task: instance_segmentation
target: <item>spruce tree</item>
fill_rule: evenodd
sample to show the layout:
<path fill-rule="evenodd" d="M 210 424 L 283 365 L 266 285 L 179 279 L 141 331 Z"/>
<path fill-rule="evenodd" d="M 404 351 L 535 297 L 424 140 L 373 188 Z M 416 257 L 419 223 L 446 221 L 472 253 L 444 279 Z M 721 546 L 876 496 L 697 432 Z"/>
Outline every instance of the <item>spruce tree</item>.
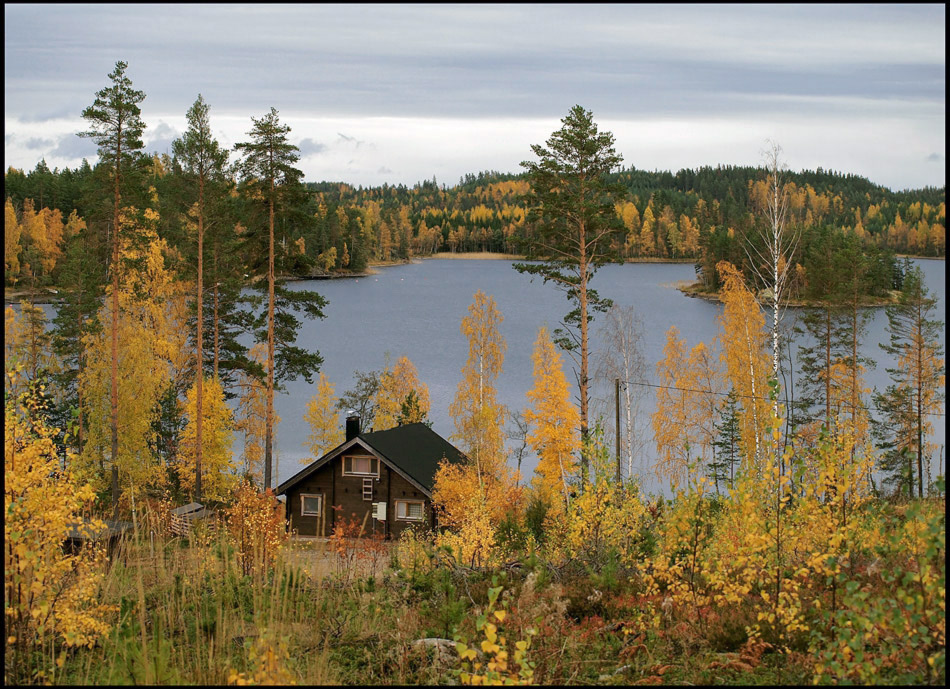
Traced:
<path fill-rule="evenodd" d="M 877 407 L 885 417 L 877 429 L 885 454 L 883 462 L 887 481 L 900 486 L 903 494 L 905 479 L 911 481 L 906 486 L 908 495 L 914 495 L 913 475 L 916 471 L 918 497 L 924 497 L 924 462 L 929 460 L 929 449 L 925 439 L 932 426 L 929 419 L 932 414 L 941 413 L 945 383 L 945 364 L 940 335 L 945 323 L 933 317 L 937 301 L 925 286 L 921 269 L 908 264 L 903 267 L 903 284 L 897 303 L 887 308 L 889 342 L 880 344 L 881 348 L 895 359 L 895 366 L 886 369 L 892 382 L 883 393 L 876 396 Z"/>

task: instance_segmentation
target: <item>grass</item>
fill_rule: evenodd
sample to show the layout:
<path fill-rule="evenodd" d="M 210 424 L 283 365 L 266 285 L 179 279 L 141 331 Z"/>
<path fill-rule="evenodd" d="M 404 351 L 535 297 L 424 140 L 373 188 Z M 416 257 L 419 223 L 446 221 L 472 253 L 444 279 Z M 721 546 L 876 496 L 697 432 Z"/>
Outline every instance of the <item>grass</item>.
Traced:
<path fill-rule="evenodd" d="M 458 639 L 476 649 L 482 640 L 478 619 L 489 603 L 491 590 L 502 589 L 497 606 L 507 613 L 497 632 L 512 643 L 529 640 L 535 684 L 723 684 L 786 685 L 811 684 L 816 666 L 804 646 L 779 653 L 768 638 L 751 640 L 746 630 L 754 621 L 753 606 L 742 603 L 704 609 L 676 608 L 646 627 L 636 622 L 642 614 L 659 609 L 663 594 L 648 594 L 642 569 L 620 566 L 616 560 L 552 563 L 535 556 L 513 565 L 478 571 L 446 565 L 422 538 L 415 541 L 417 557 L 410 557 L 404 543 L 372 543 L 347 540 L 290 540 L 272 564 L 245 575 L 227 532 L 199 526 L 189 538 L 174 536 L 155 513 L 147 513 L 113 558 L 100 597 L 117 606 L 112 632 L 92 649 L 69 649 L 51 680 L 55 684 L 215 684 L 242 683 L 404 685 L 457 683 L 458 659 L 440 660 L 415 641 L 431 638 Z"/>

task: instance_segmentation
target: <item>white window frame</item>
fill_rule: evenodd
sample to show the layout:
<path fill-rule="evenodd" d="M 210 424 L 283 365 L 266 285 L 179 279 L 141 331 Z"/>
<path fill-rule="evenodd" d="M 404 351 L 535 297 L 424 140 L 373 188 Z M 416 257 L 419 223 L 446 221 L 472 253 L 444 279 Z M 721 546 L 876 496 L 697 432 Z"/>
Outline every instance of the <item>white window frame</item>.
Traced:
<path fill-rule="evenodd" d="M 380 463 L 377 457 L 369 455 L 344 455 L 342 463 L 342 476 L 370 477 L 379 478 L 379 467 Z M 371 466 L 375 461 L 376 471 L 364 472 L 357 472 L 352 470 L 352 463 L 353 459 L 365 459 L 369 461 Z M 347 472 L 347 460 L 350 460 L 351 470 Z"/>
<path fill-rule="evenodd" d="M 363 484 L 362 488 L 363 494 L 362 496 L 364 501 L 372 501 L 374 494 L 374 479 L 371 477 L 363 477 Z"/>
<path fill-rule="evenodd" d="M 425 500 L 395 500 L 395 510 L 396 520 L 400 521 L 423 522 L 425 519 Z M 422 513 L 420 517 L 413 517 L 409 516 L 408 504 L 417 504 L 421 506 L 421 511 Z"/>
<path fill-rule="evenodd" d="M 318 517 L 322 516 L 324 507 L 324 498 L 323 494 L 300 493 L 300 516 L 305 517 Z M 305 498 L 319 498 L 319 512 L 309 512 L 305 511 Z"/>

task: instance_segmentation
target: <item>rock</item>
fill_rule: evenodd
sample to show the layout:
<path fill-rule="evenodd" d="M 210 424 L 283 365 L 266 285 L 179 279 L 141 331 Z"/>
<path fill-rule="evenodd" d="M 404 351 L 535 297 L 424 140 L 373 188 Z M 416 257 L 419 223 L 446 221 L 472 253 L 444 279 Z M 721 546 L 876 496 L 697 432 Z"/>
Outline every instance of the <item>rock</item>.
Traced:
<path fill-rule="evenodd" d="M 421 649 L 426 653 L 429 649 L 433 649 L 432 657 L 433 663 L 444 666 L 453 665 L 457 660 L 458 656 L 455 642 L 451 640 L 442 638 L 423 638 L 411 642 L 410 647 L 414 650 Z"/>

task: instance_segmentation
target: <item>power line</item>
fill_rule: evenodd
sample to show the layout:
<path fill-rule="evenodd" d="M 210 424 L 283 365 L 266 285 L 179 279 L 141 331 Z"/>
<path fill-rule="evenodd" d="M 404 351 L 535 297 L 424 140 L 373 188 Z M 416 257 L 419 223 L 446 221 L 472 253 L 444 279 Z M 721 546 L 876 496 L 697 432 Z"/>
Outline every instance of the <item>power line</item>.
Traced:
<path fill-rule="evenodd" d="M 723 393 L 710 390 L 705 390 L 685 388 L 674 386 L 666 386 L 636 381 L 629 381 L 621 380 L 620 383 L 627 384 L 637 385 L 659 389 L 671 390 L 727 397 L 733 393 Z M 734 396 L 741 399 L 754 399 L 771 402 L 772 400 L 767 397 L 748 395 L 735 393 Z M 947 414 L 936 412 L 921 412 L 925 415 L 938 416 L 944 417 Z M 875 411 L 874 409 L 858 404 L 857 408 L 870 412 Z"/>

